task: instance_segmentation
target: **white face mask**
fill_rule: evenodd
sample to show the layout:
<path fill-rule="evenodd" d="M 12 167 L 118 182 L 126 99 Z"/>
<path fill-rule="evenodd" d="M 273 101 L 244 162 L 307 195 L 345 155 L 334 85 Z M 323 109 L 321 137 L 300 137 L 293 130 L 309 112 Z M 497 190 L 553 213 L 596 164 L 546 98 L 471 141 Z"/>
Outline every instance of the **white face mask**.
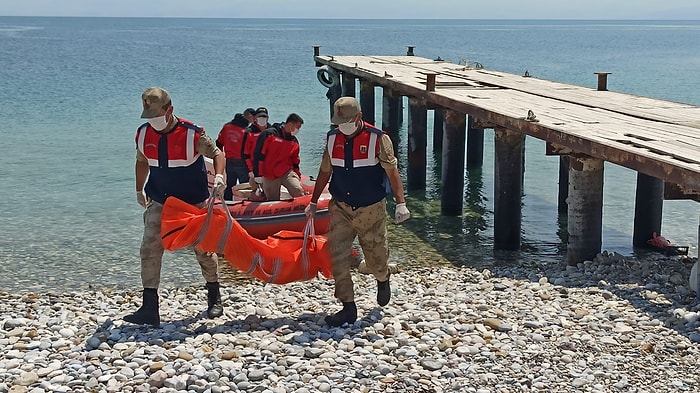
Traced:
<path fill-rule="evenodd" d="M 347 136 L 352 135 L 357 129 L 357 127 L 354 120 L 351 120 L 350 122 L 339 124 L 338 127 L 341 132 L 342 133 Z"/>
<path fill-rule="evenodd" d="M 289 132 L 292 136 L 296 136 L 298 134 L 299 130 L 298 128 L 294 128 L 289 131 Z"/>
<path fill-rule="evenodd" d="M 260 117 L 256 118 L 256 123 L 260 126 L 265 126 L 267 123 L 267 118 L 263 117 Z"/>
<path fill-rule="evenodd" d="M 164 130 L 167 126 L 168 125 L 168 121 L 166 119 L 166 115 L 148 119 L 149 124 L 155 129 L 155 130 L 160 131 Z"/>

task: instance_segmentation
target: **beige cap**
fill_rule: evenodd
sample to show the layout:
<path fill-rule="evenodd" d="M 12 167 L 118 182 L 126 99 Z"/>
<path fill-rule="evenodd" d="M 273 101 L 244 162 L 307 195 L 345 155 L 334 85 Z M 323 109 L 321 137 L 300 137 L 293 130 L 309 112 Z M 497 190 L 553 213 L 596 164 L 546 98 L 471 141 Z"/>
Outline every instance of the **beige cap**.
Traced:
<path fill-rule="evenodd" d="M 353 97 L 340 97 L 335 101 L 333 112 L 334 114 L 331 120 L 332 123 L 338 125 L 344 123 L 346 123 L 359 113 L 361 112 L 360 103 Z"/>
<path fill-rule="evenodd" d="M 144 91 L 142 95 L 143 111 L 140 118 L 152 118 L 157 117 L 162 108 L 167 108 L 171 103 L 170 95 L 165 89 L 158 87 L 149 87 Z"/>

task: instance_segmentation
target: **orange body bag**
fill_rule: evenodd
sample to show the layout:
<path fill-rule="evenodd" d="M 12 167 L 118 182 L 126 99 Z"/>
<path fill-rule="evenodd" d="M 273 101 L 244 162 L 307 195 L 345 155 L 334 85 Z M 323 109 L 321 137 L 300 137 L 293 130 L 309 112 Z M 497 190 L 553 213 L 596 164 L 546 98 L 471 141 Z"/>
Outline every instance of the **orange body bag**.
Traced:
<path fill-rule="evenodd" d="M 164 248 L 168 250 L 175 250 L 187 247 L 194 247 L 200 251 L 221 253 L 232 267 L 265 282 L 279 284 L 313 279 L 320 273 L 327 278 L 332 278 L 332 265 L 327 247 L 327 237 L 320 235 L 315 235 L 313 229 L 313 221 L 309 220 L 303 232 L 282 230 L 264 239 L 258 239 L 249 235 L 231 215 L 226 206 L 216 205 L 214 199 L 210 200 L 208 207 L 198 208 L 174 197 L 169 197 L 164 204 L 161 221 L 161 235 Z"/>

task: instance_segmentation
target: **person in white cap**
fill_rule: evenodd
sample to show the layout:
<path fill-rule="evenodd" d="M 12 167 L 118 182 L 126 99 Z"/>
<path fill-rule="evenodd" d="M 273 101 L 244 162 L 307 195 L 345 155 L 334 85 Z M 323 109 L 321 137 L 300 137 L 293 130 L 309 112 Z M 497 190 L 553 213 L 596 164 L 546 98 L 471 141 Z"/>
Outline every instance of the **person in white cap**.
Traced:
<path fill-rule="evenodd" d="M 364 254 L 366 269 L 374 275 L 377 281 L 377 302 L 381 307 L 389 303 L 391 295 L 388 259 L 389 253 L 386 224 L 386 197 L 390 187 L 396 201 L 395 222 L 400 224 L 411 216 L 406 206 L 402 182 L 393 151 L 393 145 L 388 135 L 363 121 L 360 105 L 354 97 L 341 97 L 334 104 L 334 114 L 331 121 L 338 126 L 327 134 L 327 141 L 311 200 L 306 209 L 307 216 L 313 217 L 316 211 L 316 204 L 325 186 L 330 181 L 329 191 L 333 195 L 329 207 L 331 222 L 328 236 L 335 283 L 335 295 L 343 304 L 342 310 L 325 318 L 329 326 L 340 326 L 346 323 L 353 323 L 357 318 L 357 310 L 354 297 L 354 284 L 350 273 L 354 262 L 351 254 L 347 252 L 351 247 L 356 237 Z"/>
<path fill-rule="evenodd" d="M 160 87 L 152 87 L 145 90 L 142 95 L 143 112 L 140 117 L 147 120 L 136 132 L 137 154 L 135 168 L 137 201 L 144 209 L 144 233 L 140 250 L 143 291 L 143 304 L 135 313 L 125 316 L 124 320 L 131 323 L 159 326 L 160 322 L 158 291 L 164 250 L 161 238 L 161 219 L 163 204 L 170 195 L 202 208 L 210 196 L 204 156 L 213 158 L 215 171 L 214 196 L 222 197 L 225 185 L 223 174 L 226 162 L 224 154 L 205 133 L 204 129 L 187 120 L 174 116 L 172 103 L 169 93 Z M 216 253 L 206 253 L 194 250 L 205 280 L 208 293 L 207 315 L 211 318 L 223 315 L 219 282 L 218 259 Z"/>
<path fill-rule="evenodd" d="M 296 136 L 303 124 L 303 120 L 297 113 L 291 113 L 284 123 L 276 123 L 261 133 L 257 140 L 253 156 L 253 168 L 254 176 L 263 178 L 262 185 L 265 197 L 269 201 L 280 199 L 280 189 L 283 185 L 292 197 L 299 197 L 305 195 L 301 184 L 300 159 L 300 149 L 299 142 Z"/>

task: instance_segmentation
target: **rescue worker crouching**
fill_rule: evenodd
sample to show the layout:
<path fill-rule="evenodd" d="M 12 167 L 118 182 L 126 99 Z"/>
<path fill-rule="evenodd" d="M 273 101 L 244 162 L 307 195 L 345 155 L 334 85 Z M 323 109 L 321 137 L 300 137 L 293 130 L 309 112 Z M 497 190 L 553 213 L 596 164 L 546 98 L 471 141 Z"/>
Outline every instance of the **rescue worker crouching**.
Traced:
<path fill-rule="evenodd" d="M 301 175 L 299 167 L 300 161 L 300 147 L 296 136 L 303 124 L 303 120 L 297 113 L 291 113 L 284 123 L 274 125 L 261 133 L 257 140 L 253 158 L 253 170 L 256 181 L 262 180 L 262 188 L 267 200 L 280 200 L 280 186 L 285 186 L 292 197 L 299 197 L 305 195 L 301 183 Z"/>

